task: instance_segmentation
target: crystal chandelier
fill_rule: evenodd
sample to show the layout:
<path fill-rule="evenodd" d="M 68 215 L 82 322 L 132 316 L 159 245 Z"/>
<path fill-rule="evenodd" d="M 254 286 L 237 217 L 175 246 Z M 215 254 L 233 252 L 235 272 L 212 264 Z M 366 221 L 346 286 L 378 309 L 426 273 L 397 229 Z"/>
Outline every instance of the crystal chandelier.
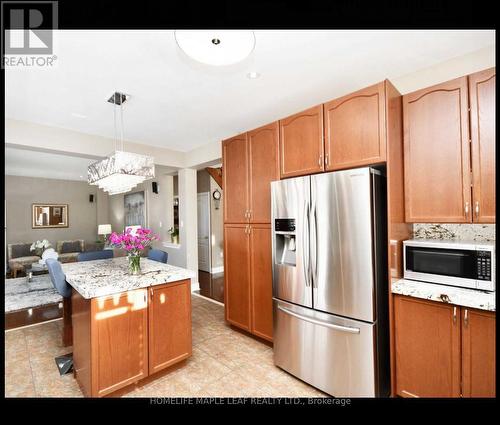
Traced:
<path fill-rule="evenodd" d="M 129 97 L 123 93 L 115 92 L 107 101 L 114 104 L 114 125 L 116 138 L 115 141 L 115 153 L 106 158 L 88 165 L 88 183 L 92 185 L 96 185 L 104 191 L 111 195 L 127 192 L 147 179 L 154 178 L 155 174 L 154 161 L 153 157 L 123 151 L 123 104 Z M 116 112 L 119 108 L 120 116 L 120 139 L 118 139 Z"/>

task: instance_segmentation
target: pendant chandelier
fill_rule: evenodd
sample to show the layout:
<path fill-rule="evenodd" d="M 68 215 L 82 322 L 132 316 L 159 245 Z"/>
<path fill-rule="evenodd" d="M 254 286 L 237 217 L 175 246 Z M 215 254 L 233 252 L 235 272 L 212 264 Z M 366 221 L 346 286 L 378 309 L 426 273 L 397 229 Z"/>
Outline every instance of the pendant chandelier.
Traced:
<path fill-rule="evenodd" d="M 154 161 L 153 157 L 123 151 L 123 103 L 128 100 L 129 96 L 119 92 L 115 92 L 107 101 L 113 103 L 114 113 L 115 145 L 115 153 L 106 158 L 88 165 L 88 183 L 92 185 L 96 185 L 104 191 L 111 195 L 127 192 L 129 191 L 147 179 L 154 178 L 155 174 Z M 120 119 L 120 136 L 118 139 L 117 122 L 117 110 L 119 111 Z"/>

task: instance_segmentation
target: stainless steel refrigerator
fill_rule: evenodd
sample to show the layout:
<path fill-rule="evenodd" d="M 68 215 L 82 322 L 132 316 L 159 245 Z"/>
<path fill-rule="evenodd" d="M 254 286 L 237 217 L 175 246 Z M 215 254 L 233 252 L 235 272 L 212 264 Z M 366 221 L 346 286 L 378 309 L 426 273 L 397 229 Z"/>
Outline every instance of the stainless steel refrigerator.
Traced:
<path fill-rule="evenodd" d="M 373 168 L 360 168 L 272 182 L 273 319 L 274 323 L 274 361 L 276 365 L 328 394 L 339 397 L 376 397 L 389 395 L 388 292 L 387 268 L 386 185 L 383 172 Z"/>

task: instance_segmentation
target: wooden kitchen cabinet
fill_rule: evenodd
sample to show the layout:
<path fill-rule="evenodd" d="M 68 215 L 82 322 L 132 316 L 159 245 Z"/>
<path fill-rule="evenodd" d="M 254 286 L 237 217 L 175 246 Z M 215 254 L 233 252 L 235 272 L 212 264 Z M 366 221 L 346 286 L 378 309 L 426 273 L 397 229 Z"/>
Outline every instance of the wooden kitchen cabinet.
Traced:
<path fill-rule="evenodd" d="M 324 171 L 323 121 L 323 106 L 319 105 L 286 118 L 279 121 L 280 129 L 280 172 L 281 178 L 306 175 Z"/>
<path fill-rule="evenodd" d="M 495 200 L 495 106 L 495 68 L 469 75 L 470 117 L 470 121 L 473 190 L 473 221 L 479 223 L 495 223 L 496 219 Z"/>
<path fill-rule="evenodd" d="M 403 96 L 405 184 L 406 222 L 429 222 L 433 223 L 448 222 L 459 223 L 470 222 L 472 218 L 469 143 L 468 136 L 469 132 L 468 91 L 467 76 L 407 94 Z"/>
<path fill-rule="evenodd" d="M 381 83 L 368 87 L 324 104 L 325 134 L 325 171 L 331 171 L 385 162 L 386 158 L 386 98 L 385 91 L 386 81 Z"/>
<path fill-rule="evenodd" d="M 92 384 L 91 395 L 97 397 L 104 396 L 141 379 L 148 375 L 148 305 L 146 288 L 113 295 L 91 300 L 91 331 Z"/>
<path fill-rule="evenodd" d="M 241 224 L 239 225 L 226 225 L 224 241 L 225 247 L 225 307 L 226 319 L 229 323 L 272 342 L 272 299 L 271 224 Z"/>
<path fill-rule="evenodd" d="M 279 180 L 278 150 L 279 140 L 279 127 L 278 122 L 276 122 L 248 132 L 249 164 L 249 217 L 251 223 L 270 223 L 271 206 L 270 197 L 271 192 L 270 183 L 275 180 Z"/>
<path fill-rule="evenodd" d="M 225 302 L 225 314 L 226 320 L 232 324 L 248 331 L 251 331 L 250 292 L 250 258 L 248 224 L 233 224 L 224 226 L 224 270 L 225 288 L 224 292 Z"/>
<path fill-rule="evenodd" d="M 494 313 L 479 310 L 469 309 L 461 307 L 462 339 L 462 389 L 464 397 L 495 397 L 496 393 L 495 388 L 496 366 L 496 317 Z"/>
<path fill-rule="evenodd" d="M 248 147 L 247 134 L 245 133 L 222 142 L 224 202 L 223 204 L 224 212 L 224 223 L 241 223 L 248 221 L 248 213 L 249 207 L 248 196 Z"/>
<path fill-rule="evenodd" d="M 225 269 L 224 278 L 225 316 L 229 323 L 265 339 L 272 340 L 272 293 L 270 217 L 271 213 L 271 182 L 280 178 L 279 163 L 279 123 L 275 122 L 223 142 L 223 170 L 225 190 L 224 215 L 224 255 Z"/>
<path fill-rule="evenodd" d="M 191 289 L 190 280 L 185 280 L 177 283 L 156 286 L 150 288 L 149 293 L 149 373 L 153 374 L 191 356 L 192 352 L 191 301 Z"/>
<path fill-rule="evenodd" d="M 90 397 L 100 397 L 108 395 L 183 360 L 191 355 L 191 284 L 188 279 L 149 288 L 133 290 L 108 296 L 86 299 L 73 289 L 72 296 L 72 319 L 74 331 L 73 347 L 75 376 L 85 396 Z"/>
<path fill-rule="evenodd" d="M 431 302 L 403 296 L 395 296 L 394 303 L 395 329 L 396 379 L 396 394 L 403 397 L 460 397 L 460 329 L 459 308 L 446 304 Z"/>
<path fill-rule="evenodd" d="M 396 394 L 403 397 L 495 397 L 495 313 L 404 296 L 394 295 L 394 301 L 396 368 Z"/>
<path fill-rule="evenodd" d="M 256 224 L 249 227 L 250 236 L 251 268 L 250 274 L 251 278 L 251 314 L 252 332 L 257 335 L 272 342 L 273 334 L 272 295 L 272 268 L 271 235 L 271 226 L 268 224 Z"/>

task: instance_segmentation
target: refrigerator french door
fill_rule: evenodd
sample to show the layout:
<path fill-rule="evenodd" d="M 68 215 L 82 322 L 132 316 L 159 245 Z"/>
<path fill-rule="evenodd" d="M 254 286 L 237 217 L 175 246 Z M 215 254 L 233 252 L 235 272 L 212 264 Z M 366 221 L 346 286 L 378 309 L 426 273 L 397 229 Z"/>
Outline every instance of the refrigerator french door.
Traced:
<path fill-rule="evenodd" d="M 275 364 L 294 375 L 333 396 L 352 397 L 368 397 L 389 395 L 387 284 L 386 198 L 385 179 L 381 171 L 371 168 L 362 168 L 272 182 L 273 264 L 274 354 Z"/>

